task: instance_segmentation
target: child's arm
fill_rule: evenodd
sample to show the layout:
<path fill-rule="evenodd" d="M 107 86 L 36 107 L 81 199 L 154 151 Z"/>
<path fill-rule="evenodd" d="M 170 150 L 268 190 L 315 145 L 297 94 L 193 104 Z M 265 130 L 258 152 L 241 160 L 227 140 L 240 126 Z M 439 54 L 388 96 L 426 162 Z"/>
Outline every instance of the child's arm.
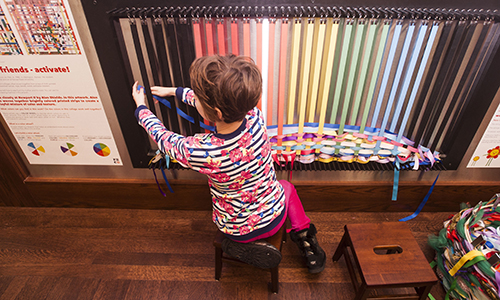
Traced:
<path fill-rule="evenodd" d="M 187 104 L 191 106 L 196 107 L 196 97 L 193 91 L 189 88 L 184 88 L 180 87 L 176 89 L 175 94 L 177 98 L 178 99 Z"/>
<path fill-rule="evenodd" d="M 175 96 L 176 87 L 170 87 L 152 86 L 151 89 L 152 94 L 160 97 L 164 97 Z"/>
<path fill-rule="evenodd" d="M 144 128 L 158 145 L 160 150 L 179 162 L 185 167 L 191 167 L 191 165 L 188 161 L 189 156 L 185 145 L 186 137 L 168 130 L 166 128 L 162 123 L 145 105 L 146 102 L 143 88 L 138 89 L 138 82 L 135 83 L 132 89 L 132 95 L 137 107 L 135 113 L 140 125 L 144 127 Z"/>
<path fill-rule="evenodd" d="M 157 96 L 162 97 L 176 96 L 176 98 L 187 104 L 191 106 L 196 107 L 195 103 L 196 101 L 195 95 L 193 91 L 192 90 L 188 88 L 177 87 L 170 87 L 152 86 L 151 89 L 152 94 Z"/>

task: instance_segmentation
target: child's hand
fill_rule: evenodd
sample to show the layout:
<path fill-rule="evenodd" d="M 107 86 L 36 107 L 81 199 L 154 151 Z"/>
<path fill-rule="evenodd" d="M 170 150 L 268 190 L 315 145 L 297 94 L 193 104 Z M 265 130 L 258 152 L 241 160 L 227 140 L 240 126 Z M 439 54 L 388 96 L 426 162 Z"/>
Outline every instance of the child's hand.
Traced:
<path fill-rule="evenodd" d="M 175 96 L 176 87 L 170 87 L 152 86 L 151 89 L 152 94 L 157 96 L 162 97 Z"/>
<path fill-rule="evenodd" d="M 146 105 L 146 101 L 144 93 L 144 89 L 142 86 L 139 90 L 138 87 L 138 81 L 136 81 L 133 86 L 132 91 L 132 95 L 137 107 L 138 107 L 141 105 Z"/>

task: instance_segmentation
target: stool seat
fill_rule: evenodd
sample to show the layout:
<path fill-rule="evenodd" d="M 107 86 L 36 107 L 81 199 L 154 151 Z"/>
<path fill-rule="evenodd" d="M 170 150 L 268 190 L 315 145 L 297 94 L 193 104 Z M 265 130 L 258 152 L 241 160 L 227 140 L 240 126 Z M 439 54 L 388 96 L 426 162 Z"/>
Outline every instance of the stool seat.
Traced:
<path fill-rule="evenodd" d="M 235 258 L 230 257 L 223 254 L 222 248 L 222 244 L 223 240 L 227 238 L 221 231 L 217 231 L 213 244 L 215 248 L 215 279 L 218 280 L 220 279 L 222 270 L 222 261 L 230 261 L 245 264 L 247 264 Z M 281 252 L 283 242 L 286 241 L 286 222 L 284 222 L 280 229 L 272 236 L 265 239 L 264 240 L 271 244 L 275 247 Z M 278 293 L 279 289 L 279 265 L 274 268 L 269 269 L 271 273 L 271 288 L 273 293 Z"/>
<path fill-rule="evenodd" d="M 356 299 L 366 299 L 372 290 L 383 288 L 400 288 L 413 287 L 416 291 L 415 299 L 425 299 L 433 285 L 437 283 L 437 278 L 406 223 L 402 222 L 388 222 L 382 223 L 349 224 L 345 226 L 345 233 L 333 257 L 333 261 L 337 261 L 344 254 L 348 269 L 356 291 Z M 361 283 L 357 283 L 354 267 L 360 275 Z M 400 295 L 386 295 L 384 299 L 390 299 Z M 351 264 L 350 252 L 355 263 L 355 266 Z M 351 251 L 347 251 L 349 247 Z"/>

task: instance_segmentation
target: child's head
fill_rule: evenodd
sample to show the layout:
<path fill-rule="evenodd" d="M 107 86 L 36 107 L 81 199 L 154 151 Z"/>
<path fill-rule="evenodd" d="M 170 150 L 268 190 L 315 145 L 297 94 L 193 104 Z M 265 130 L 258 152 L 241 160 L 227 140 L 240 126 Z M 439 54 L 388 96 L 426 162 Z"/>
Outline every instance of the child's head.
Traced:
<path fill-rule="evenodd" d="M 198 99 L 197 104 L 201 105 L 206 118 L 211 121 L 222 121 L 226 123 L 231 123 L 242 120 L 248 112 L 256 106 L 261 96 L 262 90 L 262 81 L 261 74 L 258 68 L 250 58 L 241 56 L 229 55 L 223 56 L 215 55 L 201 57 L 195 60 L 190 67 L 190 71 L 191 87 Z"/>

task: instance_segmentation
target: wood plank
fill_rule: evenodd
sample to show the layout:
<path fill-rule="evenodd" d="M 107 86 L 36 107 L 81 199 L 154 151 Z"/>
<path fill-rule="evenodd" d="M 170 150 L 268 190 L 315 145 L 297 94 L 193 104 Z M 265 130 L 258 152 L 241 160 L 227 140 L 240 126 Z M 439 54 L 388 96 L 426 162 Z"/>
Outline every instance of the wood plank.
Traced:
<path fill-rule="evenodd" d="M 0 243 L 0 265 L 31 264 L 41 264 L 52 263 L 56 264 L 61 263 L 91 263 L 95 254 L 89 251 L 89 253 L 64 250 L 58 248 L 54 250 L 40 249 L 5 249 L 6 244 Z M 9 237 L 11 240 L 13 237 Z"/>
<path fill-rule="evenodd" d="M 135 300 L 139 299 L 144 300 L 157 300 L 160 293 L 160 289 L 161 281 L 135 281 L 131 282 L 125 296 L 125 300 Z"/>
<path fill-rule="evenodd" d="M 44 279 L 44 277 L 36 276 L 29 276 L 24 285 L 17 295 L 15 299 L 24 300 L 34 299 L 38 298 L 36 293 L 39 288 L 41 289 L 40 285 Z"/>
<path fill-rule="evenodd" d="M 67 278 L 47 277 L 37 277 L 41 280 L 37 288 L 33 291 L 31 296 L 25 299 L 56 299 L 60 297 L 65 291 L 65 285 L 71 281 Z"/>
<path fill-rule="evenodd" d="M 15 277 L 0 276 L 0 295 L 3 295 L 10 284 Z"/>
<path fill-rule="evenodd" d="M 47 208 L 41 209 L 10 207 L 3 207 L 0 211 L 0 228 L 19 227 L 56 228 L 67 228 L 71 227 L 80 228 L 120 228 L 125 227 L 156 228 L 160 227 L 166 230 L 181 230 L 185 227 L 190 227 L 187 229 L 202 229 L 206 224 L 206 219 L 211 220 L 211 211 L 192 211 L 188 212 L 173 210 L 132 210 L 98 209 L 60 208 Z M 170 226 L 179 226 L 176 228 L 170 228 Z"/>
<path fill-rule="evenodd" d="M 17 296 L 25 286 L 30 279 L 30 277 L 28 276 L 17 276 L 16 274 L 16 276 L 12 278 L 8 287 L 4 290 L 0 296 L 0 300 L 8 300 L 15 299 Z M 2 277 L 4 276 L 1 271 Z"/>
<path fill-rule="evenodd" d="M 297 247 L 289 238 L 283 249 L 283 259 L 280 265 L 280 294 L 274 295 L 269 293 L 270 273 L 266 270 L 228 263 L 223 264 L 222 277 L 219 282 L 214 280 L 214 250 L 212 244 L 216 230 L 209 211 L 176 211 L 64 208 L 26 208 L 0 207 L 0 300 L 32 297 L 37 293 L 47 299 L 136 299 L 139 294 L 148 299 L 304 299 L 329 297 L 333 296 L 337 299 L 349 299 L 354 294 L 344 259 L 333 264 L 331 257 L 343 235 L 343 225 L 351 223 L 366 223 L 397 220 L 409 214 L 401 213 L 307 212 L 309 216 L 318 229 L 317 238 L 327 254 L 326 269 L 318 275 L 308 273 Z M 435 252 L 426 244 L 427 234 L 436 233 L 443 227 L 442 223 L 452 212 L 434 213 L 424 212 L 407 223 L 429 261 L 433 258 Z M 432 289 L 436 300 L 444 297 L 443 287 L 437 286 Z"/>
<path fill-rule="evenodd" d="M 75 180 L 64 178 L 57 179 L 27 178 L 26 185 L 31 194 L 36 195 L 36 201 L 40 206 L 47 207 L 111 208 L 144 209 L 189 210 L 211 210 L 211 198 L 207 181 L 195 180 L 188 182 L 184 180 L 172 180 L 171 184 L 175 194 L 167 193 L 165 198 L 160 194 L 154 180 L 105 179 L 100 181 L 87 179 Z M 430 185 L 418 182 L 400 183 L 397 201 L 391 201 L 392 193 L 392 183 L 371 181 L 362 183 L 346 182 L 298 182 L 294 183 L 306 211 L 313 211 L 340 212 L 344 211 L 357 212 L 400 212 L 404 211 L 413 212 L 418 206 L 428 192 Z M 458 209 L 462 202 L 476 203 L 480 201 L 487 201 L 498 192 L 498 182 L 470 182 L 457 184 L 453 182 L 438 182 L 423 211 L 440 212 Z M 61 198 L 53 195 L 62 190 L 73 197 Z"/>
<path fill-rule="evenodd" d="M 130 284 L 130 280 L 101 280 L 99 284 L 93 299 L 124 299 L 129 288 Z"/>
<path fill-rule="evenodd" d="M 82 278 L 71 278 L 71 281 L 68 287 L 66 292 L 61 299 L 64 300 L 89 300 L 93 299 L 99 285 L 100 281 L 101 280 Z"/>

